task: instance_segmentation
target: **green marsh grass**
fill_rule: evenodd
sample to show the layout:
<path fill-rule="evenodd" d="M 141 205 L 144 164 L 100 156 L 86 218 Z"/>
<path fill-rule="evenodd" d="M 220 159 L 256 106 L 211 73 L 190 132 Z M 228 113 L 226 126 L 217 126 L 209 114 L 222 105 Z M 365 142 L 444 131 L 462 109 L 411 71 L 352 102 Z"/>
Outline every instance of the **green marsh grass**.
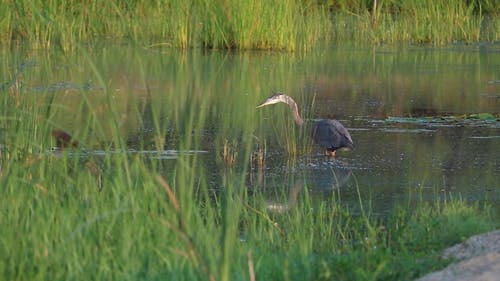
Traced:
<path fill-rule="evenodd" d="M 324 8 L 320 5 L 291 0 L 275 2 L 261 1 L 221 1 L 217 0 L 203 1 L 173 1 L 166 3 L 159 1 L 110 1 L 103 3 L 96 1 L 85 3 L 78 1 L 54 1 L 9 1 L 0 8 L 3 20 L 0 25 L 0 34 L 6 41 L 15 42 L 27 41 L 36 47 L 61 47 L 66 50 L 72 50 L 80 41 L 130 40 L 152 46 L 165 45 L 185 49 L 195 47 L 213 48 L 262 49 L 277 49 L 281 50 L 310 49 L 328 34 L 329 20 Z"/>
<path fill-rule="evenodd" d="M 488 207 L 450 198 L 443 202 L 418 200 L 405 202 L 387 217 L 377 217 L 363 200 L 364 214 L 342 202 L 333 192 L 330 198 L 318 200 L 300 180 L 284 182 L 276 197 L 286 206 L 283 212 L 270 212 L 265 192 L 250 190 L 247 183 L 251 157 L 258 134 L 265 152 L 274 135 L 284 134 L 281 125 L 296 129 L 286 108 L 266 112 L 254 110 L 259 101 L 269 95 L 263 85 L 285 88 L 286 81 L 296 81 L 288 64 L 272 68 L 268 57 L 230 59 L 227 54 L 214 52 L 207 55 L 186 52 L 175 56 L 153 54 L 139 55 L 133 51 L 118 52 L 106 47 L 98 56 L 87 49 L 65 61 L 65 55 L 42 59 L 19 75 L 19 88 L 4 87 L 0 91 L 0 225 L 0 280 L 100 280 L 104 279 L 151 280 L 251 280 L 252 271 L 257 280 L 367 280 L 409 280 L 445 265 L 437 256 L 440 250 L 471 235 L 497 228 L 498 220 Z M 84 146 L 57 154 L 50 152 L 53 142 L 49 133 L 55 127 L 71 132 Z M 225 141 L 238 139 L 238 157 L 232 169 L 224 169 L 213 162 Z M 174 160 L 159 160 L 147 154 L 127 152 L 129 148 L 149 150 L 208 151 L 208 156 L 202 153 L 180 153 Z M 95 89 L 37 90 L 41 86 L 63 81 L 83 82 L 92 79 Z M 11 77 L 26 56 L 15 54 L 0 67 Z M 264 116 L 277 113 L 276 132 L 270 123 L 266 129 Z M 98 164 L 100 176 L 87 168 L 89 158 Z M 254 68 L 257 59 L 270 70 L 264 73 Z M 306 110 L 312 102 L 303 97 L 304 116 L 314 115 Z M 138 134 L 142 138 L 133 142 L 127 141 Z M 208 77 L 202 73 L 217 73 Z"/>
<path fill-rule="evenodd" d="M 499 31 L 498 26 L 498 13 L 494 12 L 498 9 L 498 4 L 491 1 L 459 1 L 440 0 L 436 1 L 379 1 L 377 9 L 372 9 L 372 1 L 366 1 L 342 2 L 334 14 L 334 27 L 335 41 L 350 41 L 360 44 L 428 44 L 438 46 L 459 42 L 470 43 L 484 41 L 494 42 L 498 40 Z"/>
<path fill-rule="evenodd" d="M 59 0 L 43 1 L 5 1 L 0 8 L 0 37 L 5 44 L 22 45 L 26 43 L 35 48 L 60 48 L 67 51 L 74 50 L 80 42 L 132 42 L 151 47 L 167 46 L 183 49 L 191 48 L 289 50 L 311 50 L 323 45 L 351 43 L 362 44 L 421 44 L 444 45 L 456 42 L 477 42 L 484 41 L 495 42 L 499 40 L 499 3 L 490 0 L 474 1 L 444 0 L 430 1 L 379 1 L 377 7 L 373 10 L 373 1 L 303 1 L 296 0 L 276 1 L 225 1 L 219 0 L 197 1 L 171 1 L 167 3 L 160 1 L 64 1 Z"/>

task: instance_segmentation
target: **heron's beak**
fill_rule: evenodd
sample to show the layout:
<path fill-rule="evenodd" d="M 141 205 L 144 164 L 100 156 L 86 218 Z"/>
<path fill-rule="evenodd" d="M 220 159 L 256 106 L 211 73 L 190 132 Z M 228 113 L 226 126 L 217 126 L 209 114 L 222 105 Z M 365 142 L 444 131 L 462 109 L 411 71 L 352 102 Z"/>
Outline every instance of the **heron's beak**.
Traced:
<path fill-rule="evenodd" d="M 271 104 L 269 101 L 270 100 L 267 100 L 257 106 L 256 108 L 258 108 Z"/>
<path fill-rule="evenodd" d="M 280 102 L 284 102 L 281 97 L 281 95 L 274 95 L 268 98 L 263 102 L 256 107 L 257 108 L 263 107 L 263 106 L 275 104 Z"/>

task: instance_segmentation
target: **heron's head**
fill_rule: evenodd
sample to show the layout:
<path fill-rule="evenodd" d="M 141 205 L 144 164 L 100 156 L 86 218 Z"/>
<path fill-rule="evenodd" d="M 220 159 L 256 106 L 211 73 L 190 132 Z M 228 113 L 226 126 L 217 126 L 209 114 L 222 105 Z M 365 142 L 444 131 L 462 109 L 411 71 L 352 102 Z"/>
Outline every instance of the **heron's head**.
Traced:
<path fill-rule="evenodd" d="M 272 97 L 267 98 L 264 102 L 257 106 L 256 108 L 259 108 L 268 105 L 270 105 L 282 102 L 284 103 L 288 103 L 288 101 L 289 97 L 286 95 L 282 93 L 276 93 L 271 96 Z"/>

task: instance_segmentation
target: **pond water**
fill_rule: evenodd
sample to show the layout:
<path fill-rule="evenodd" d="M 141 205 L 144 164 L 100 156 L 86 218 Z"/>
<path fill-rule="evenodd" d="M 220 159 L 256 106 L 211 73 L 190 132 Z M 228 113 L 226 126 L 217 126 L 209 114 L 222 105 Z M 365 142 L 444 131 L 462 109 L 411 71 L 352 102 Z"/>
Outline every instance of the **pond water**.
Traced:
<path fill-rule="evenodd" d="M 495 45 L 461 46 L 439 49 L 419 47 L 403 48 L 329 48 L 307 54 L 272 52 L 210 52 L 192 51 L 180 52 L 168 49 L 155 49 L 126 45 L 83 46 L 71 53 L 4 49 L 2 66 L 3 88 L 18 84 L 22 96 L 35 98 L 42 108 L 50 108 L 49 116 L 36 121 L 71 132 L 83 143 L 90 154 L 105 155 L 114 140 L 110 129 L 117 125 L 132 154 L 142 154 L 163 162 L 161 173 L 172 178 L 179 157 L 199 157 L 208 186 L 216 190 L 231 186 L 225 179 L 229 170 L 246 175 L 245 187 L 254 192 L 262 191 L 269 199 L 269 209 L 276 210 L 290 208 L 301 196 L 300 190 L 307 188 L 315 201 L 339 199 L 356 209 L 360 199 L 376 213 L 388 213 L 396 202 L 403 203 L 418 199 L 429 200 L 458 197 L 475 202 L 489 202 L 500 210 L 500 121 L 485 114 L 470 118 L 470 114 L 489 113 L 498 115 L 500 111 L 500 47 Z M 287 107 L 282 105 L 261 109 L 254 108 L 274 91 L 282 91 L 295 98 L 305 119 L 336 118 L 348 128 L 356 145 L 354 151 L 338 153 L 337 159 L 325 158 L 317 147 L 301 149 L 308 144 L 300 139 L 307 134 L 295 127 Z M 235 164 L 227 168 L 222 157 L 224 143 L 236 151 Z M 263 149 L 264 162 L 260 167 L 248 159 L 259 149 Z M 290 154 L 286 147 L 291 141 L 297 149 L 297 154 Z"/>

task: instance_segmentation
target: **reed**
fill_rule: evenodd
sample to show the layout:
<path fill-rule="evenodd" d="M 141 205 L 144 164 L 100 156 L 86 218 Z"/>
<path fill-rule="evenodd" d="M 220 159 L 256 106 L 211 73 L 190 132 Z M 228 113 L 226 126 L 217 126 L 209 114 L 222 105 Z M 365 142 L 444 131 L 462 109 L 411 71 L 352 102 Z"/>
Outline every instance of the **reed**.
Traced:
<path fill-rule="evenodd" d="M 382 44 L 396 44 L 400 43 L 411 44 L 420 44 L 443 45 L 460 42 L 469 43 L 483 41 L 494 41 L 498 39 L 498 16 L 493 10 L 499 5 L 489 1 L 470 2 L 458 1 L 439 0 L 437 1 L 394 1 L 380 2 L 378 7 L 374 10 L 370 8 L 371 3 L 361 1 L 359 6 L 348 4 L 343 4 L 334 16 L 334 32 L 336 41 L 350 40 L 357 43 Z"/>
<path fill-rule="evenodd" d="M 68 51 L 75 49 L 78 43 L 110 41 L 133 42 L 148 46 L 169 46 L 183 49 L 192 48 L 241 49 L 310 50 L 322 45 L 341 44 L 348 42 L 360 44 L 426 44 L 441 45 L 457 42 L 497 41 L 499 34 L 498 2 L 489 0 L 475 1 L 444 0 L 432 1 L 379 1 L 377 6 L 373 6 L 373 1 L 336 1 L 330 5 L 307 1 L 292 0 L 271 2 L 267 1 L 223 1 L 219 0 L 197 1 L 172 1 L 165 3 L 158 1 L 92 1 L 88 2 L 55 0 L 47 1 L 5 1 L 0 8 L 0 38 L 6 44 L 22 44 L 27 43 L 36 48 L 48 48 L 57 47 Z"/>
<path fill-rule="evenodd" d="M 235 141 L 230 142 L 227 140 L 225 140 L 222 151 L 222 156 L 221 154 L 222 162 L 227 166 L 231 166 L 235 164 L 237 157 L 238 152 L 237 151 L 238 147 L 238 143 Z"/>
<path fill-rule="evenodd" d="M 0 34 L 8 43 L 26 41 L 37 47 L 44 48 L 58 46 L 67 50 L 74 49 L 76 44 L 81 41 L 120 40 L 130 40 L 144 44 L 167 45 L 184 49 L 193 47 L 253 49 L 283 49 L 290 50 L 311 48 L 321 39 L 325 37 L 329 23 L 328 17 L 320 5 L 308 5 L 300 1 L 292 0 L 276 2 L 260 1 L 172 1 L 168 3 L 156 2 L 119 1 L 80 3 L 80 1 L 8 1 L 0 9 L 4 19 L 0 25 Z"/>

